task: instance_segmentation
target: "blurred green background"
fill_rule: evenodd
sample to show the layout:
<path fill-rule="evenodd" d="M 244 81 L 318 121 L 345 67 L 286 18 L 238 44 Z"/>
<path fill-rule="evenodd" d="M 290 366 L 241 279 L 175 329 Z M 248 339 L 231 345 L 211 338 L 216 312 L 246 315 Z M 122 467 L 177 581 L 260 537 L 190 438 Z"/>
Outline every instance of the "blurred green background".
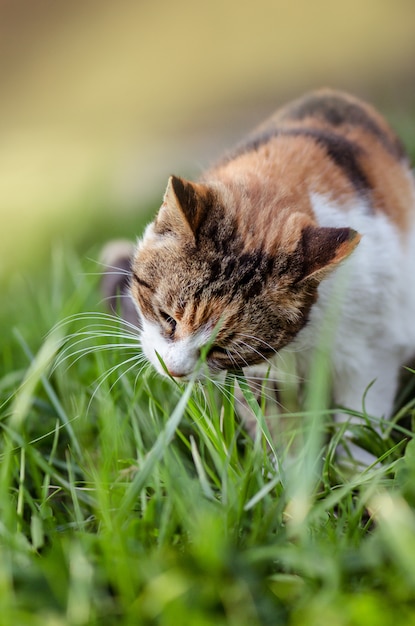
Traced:
<path fill-rule="evenodd" d="M 312 0 L 255 0 L 165 1 L 99 0 L 2 0 L 0 7 L 0 212 L 0 273 L 10 277 L 15 269 L 31 267 L 38 259 L 46 258 L 51 243 L 62 240 L 97 241 L 122 231 L 120 224 L 134 224 L 134 213 L 155 208 L 162 195 L 167 177 L 172 172 L 196 176 L 218 153 L 284 101 L 309 88 L 326 85 L 348 89 L 371 100 L 394 120 L 403 134 L 413 133 L 415 58 L 415 5 L 413 0 Z"/>

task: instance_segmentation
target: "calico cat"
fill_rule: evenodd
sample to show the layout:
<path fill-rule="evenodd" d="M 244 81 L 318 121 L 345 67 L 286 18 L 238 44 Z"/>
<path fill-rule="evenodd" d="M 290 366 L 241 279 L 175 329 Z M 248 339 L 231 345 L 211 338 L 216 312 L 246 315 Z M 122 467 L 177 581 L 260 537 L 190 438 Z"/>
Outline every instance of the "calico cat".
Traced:
<path fill-rule="evenodd" d="M 186 381 L 198 366 L 201 350 L 211 342 L 200 377 L 266 363 L 284 347 L 295 350 L 299 371 L 306 380 L 331 302 L 335 297 L 339 310 L 331 355 L 333 404 L 361 412 L 363 395 L 367 414 L 378 418 L 391 416 L 401 366 L 415 354 L 415 198 L 413 177 L 403 147 L 383 118 L 369 105 L 345 93 L 322 89 L 283 107 L 203 175 L 197 183 L 173 176 L 169 179 L 162 206 L 137 245 L 132 261 L 129 289 L 140 319 L 142 350 L 157 372 L 166 375 L 156 353 L 160 355 L 171 377 Z"/>

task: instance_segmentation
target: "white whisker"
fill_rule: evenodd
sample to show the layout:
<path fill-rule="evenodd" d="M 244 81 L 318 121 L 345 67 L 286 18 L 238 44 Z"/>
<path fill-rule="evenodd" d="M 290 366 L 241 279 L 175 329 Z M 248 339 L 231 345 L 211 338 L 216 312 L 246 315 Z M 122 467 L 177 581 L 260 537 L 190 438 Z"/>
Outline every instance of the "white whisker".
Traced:
<path fill-rule="evenodd" d="M 259 342 L 265 345 L 266 348 L 270 350 L 277 355 L 277 351 L 268 343 L 259 337 L 239 332 L 238 331 L 238 335 L 245 338 L 254 340 Z"/>
<path fill-rule="evenodd" d="M 88 260 L 92 262 L 97 265 L 101 266 L 105 270 L 95 273 L 90 274 L 93 275 L 97 275 L 102 276 L 106 273 L 116 274 L 117 273 L 122 274 L 127 276 L 131 276 L 131 272 L 127 269 L 114 265 L 108 264 L 103 261 L 100 261 L 96 259 L 89 258 Z M 114 270 L 110 272 L 108 270 Z"/>
<path fill-rule="evenodd" d="M 88 409 L 89 410 L 92 402 L 99 390 L 108 378 L 118 369 L 132 362 L 132 365 L 125 370 L 121 372 L 121 373 L 110 387 L 110 392 L 121 378 L 134 368 L 139 362 L 136 355 L 117 364 L 104 373 L 98 378 L 97 382 L 98 384 L 93 393 L 90 399 Z"/>
<path fill-rule="evenodd" d="M 80 359 L 88 354 L 92 354 L 104 351 L 107 351 L 117 349 L 134 349 L 136 352 L 137 346 L 130 344 L 106 344 L 101 346 L 97 345 L 93 346 L 87 346 L 75 351 L 68 354 L 63 358 L 58 358 L 56 363 L 52 371 L 54 371 L 57 367 L 61 367 L 65 362 L 74 357 L 76 357 L 71 363 L 72 366 L 80 360 Z M 140 353 L 135 356 L 146 358 Z"/>
<path fill-rule="evenodd" d="M 249 350 L 255 352 L 262 359 L 264 363 L 268 363 L 271 368 L 273 365 L 271 361 L 267 358 L 258 350 L 254 348 L 249 344 L 247 342 L 243 341 L 240 339 L 234 342 L 239 345 L 249 349 Z M 244 359 L 245 363 L 249 368 L 249 363 Z"/>
<path fill-rule="evenodd" d="M 135 332 L 136 333 L 140 333 L 142 329 L 127 320 L 122 319 L 121 317 L 114 314 L 101 312 L 82 312 L 84 313 L 79 313 L 68 316 L 66 318 L 55 324 L 50 332 L 53 332 L 71 324 L 72 322 L 76 322 L 84 320 L 92 320 L 96 322 L 102 320 L 109 323 L 113 323 L 114 328 L 126 327 Z"/>
<path fill-rule="evenodd" d="M 67 359 L 66 358 L 91 348 L 91 352 L 95 349 L 129 348 L 136 349 L 140 347 L 140 341 L 138 337 L 133 335 L 116 332 L 104 332 L 97 330 L 89 330 L 87 331 L 82 331 L 68 335 L 65 339 L 59 354 L 56 360 L 57 364 Z M 112 342 L 103 345 L 95 343 L 91 346 L 91 341 L 104 338 L 115 339 L 120 339 L 117 343 Z M 84 344 L 88 344 L 76 351 L 76 347 Z M 76 338 L 76 342 L 72 340 Z"/>
<path fill-rule="evenodd" d="M 119 268 L 115 266 L 105 266 L 105 270 L 104 272 L 100 271 L 94 272 L 83 272 L 84 277 L 85 276 L 98 276 L 103 277 L 108 274 L 113 275 L 111 276 L 117 275 L 122 276 L 131 277 L 131 272 L 122 268 Z"/>

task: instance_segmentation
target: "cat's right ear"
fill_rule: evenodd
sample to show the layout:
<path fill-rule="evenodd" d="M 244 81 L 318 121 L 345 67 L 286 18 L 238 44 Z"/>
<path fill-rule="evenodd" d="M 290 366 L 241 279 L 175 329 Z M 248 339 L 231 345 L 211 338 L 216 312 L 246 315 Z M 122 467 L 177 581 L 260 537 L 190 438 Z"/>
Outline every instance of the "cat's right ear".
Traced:
<path fill-rule="evenodd" d="M 303 261 L 303 279 L 313 280 L 319 282 L 333 270 L 336 266 L 350 255 L 359 243 L 361 238 L 360 234 L 351 228 L 339 228 L 310 226 L 306 226 L 302 231 L 301 246 Z"/>
<path fill-rule="evenodd" d="M 200 226 L 205 216 L 208 204 L 208 190 L 206 186 L 188 181 L 172 175 L 169 179 L 162 205 L 156 218 L 155 225 L 155 229 L 157 233 L 162 234 L 170 232 L 180 235 L 195 237 Z"/>

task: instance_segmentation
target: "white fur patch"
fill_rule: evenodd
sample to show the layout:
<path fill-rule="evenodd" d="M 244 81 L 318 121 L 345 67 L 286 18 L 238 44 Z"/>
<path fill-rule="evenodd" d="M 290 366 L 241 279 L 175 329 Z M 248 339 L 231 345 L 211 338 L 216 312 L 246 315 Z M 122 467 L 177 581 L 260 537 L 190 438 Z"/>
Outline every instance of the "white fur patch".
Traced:
<path fill-rule="evenodd" d="M 379 212 L 373 215 L 365 202 L 356 202 L 350 207 L 337 206 L 321 195 L 311 194 L 311 200 L 318 223 L 322 226 L 355 228 L 362 236 L 361 241 L 351 256 L 320 285 L 318 302 L 312 308 L 309 324 L 301 331 L 295 343 L 300 349 L 298 356 L 305 370 L 309 370 L 312 350 L 324 329 L 326 311 L 336 297 L 339 307 L 338 321 L 335 331 L 332 354 L 334 398 L 337 404 L 361 411 L 363 394 L 370 383 L 376 381 L 368 392 L 365 405 L 368 414 L 378 417 L 390 415 L 397 386 L 397 380 L 401 366 L 415 354 L 415 226 L 403 237 L 386 215 Z M 336 287 L 342 280 L 344 284 L 340 291 Z"/>
<path fill-rule="evenodd" d="M 206 327 L 201 328 L 194 334 L 184 338 L 172 341 L 163 337 L 161 330 L 158 324 L 149 321 L 142 317 L 142 325 L 141 344 L 144 354 L 159 373 L 166 375 L 156 353 L 160 355 L 167 369 L 173 377 L 182 378 L 189 377 L 194 371 L 197 365 L 200 355 L 200 350 L 209 342 L 210 332 Z"/>

